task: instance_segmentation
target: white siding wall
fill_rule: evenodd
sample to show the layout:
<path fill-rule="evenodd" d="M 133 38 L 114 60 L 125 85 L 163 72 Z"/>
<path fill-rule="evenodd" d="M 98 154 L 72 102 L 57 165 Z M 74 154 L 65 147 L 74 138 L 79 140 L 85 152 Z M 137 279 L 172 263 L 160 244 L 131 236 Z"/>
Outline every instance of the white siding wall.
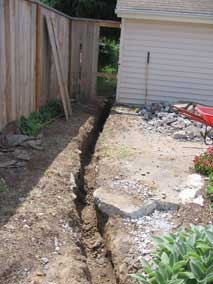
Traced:
<path fill-rule="evenodd" d="M 144 102 L 145 94 L 146 68 L 147 52 L 150 52 L 150 59 L 148 85 L 148 101 L 168 101 L 172 102 L 180 100 L 188 100 L 213 105 L 213 26 L 209 25 L 146 21 L 138 20 L 131 20 L 123 19 L 122 26 L 122 30 L 120 60 L 120 65 L 118 79 L 117 102 L 131 104 L 140 104 Z"/>

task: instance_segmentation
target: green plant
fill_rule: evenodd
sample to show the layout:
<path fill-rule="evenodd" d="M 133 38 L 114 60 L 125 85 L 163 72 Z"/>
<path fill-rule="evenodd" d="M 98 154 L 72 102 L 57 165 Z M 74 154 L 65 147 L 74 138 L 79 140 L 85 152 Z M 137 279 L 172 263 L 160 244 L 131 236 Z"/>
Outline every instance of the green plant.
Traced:
<path fill-rule="evenodd" d="M 207 188 L 207 194 L 211 201 L 213 201 L 213 174 L 211 174 L 209 178 L 209 180 Z"/>
<path fill-rule="evenodd" d="M 208 175 L 206 176 L 213 174 L 213 147 L 209 147 L 206 152 L 205 152 L 200 155 L 195 157 L 194 159 L 194 163 L 195 171 L 204 175 Z"/>
<path fill-rule="evenodd" d="M 138 284 L 207 284 L 213 283 L 213 226 L 211 225 L 204 227 L 192 225 L 190 229 L 181 229 L 174 234 L 170 234 L 160 237 L 155 238 L 156 248 L 151 262 L 149 264 L 146 260 L 142 260 L 144 274 L 133 274 L 131 276 L 136 279 Z"/>
<path fill-rule="evenodd" d="M 62 113 L 62 107 L 61 102 L 57 101 L 52 101 L 47 105 L 40 108 L 39 112 L 34 112 L 30 114 L 28 118 L 22 116 L 19 121 L 19 127 L 22 133 L 26 135 L 33 136 L 38 136 L 41 131 L 46 123 L 49 122 L 49 121 Z"/>
<path fill-rule="evenodd" d="M 0 180 L 0 193 L 7 192 L 8 191 L 8 187 L 4 179 L 2 177 Z"/>
<path fill-rule="evenodd" d="M 118 65 L 119 49 L 119 45 L 118 41 L 114 40 L 115 39 L 108 38 L 104 36 L 104 37 L 101 38 L 100 43 L 99 65 L 99 69 L 101 72 L 110 73 L 117 73 L 118 69 Z"/>

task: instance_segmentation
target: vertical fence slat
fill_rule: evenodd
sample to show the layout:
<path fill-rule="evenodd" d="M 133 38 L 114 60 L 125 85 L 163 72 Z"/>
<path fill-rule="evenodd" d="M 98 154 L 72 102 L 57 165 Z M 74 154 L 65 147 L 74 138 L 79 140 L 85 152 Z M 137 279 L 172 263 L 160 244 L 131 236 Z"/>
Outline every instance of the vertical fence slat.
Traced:
<path fill-rule="evenodd" d="M 0 77 L 0 130 L 10 121 L 18 119 L 22 115 L 29 115 L 30 112 L 37 110 L 51 100 L 59 97 L 59 86 L 46 26 L 45 17 L 48 16 L 55 18 L 55 26 L 61 54 L 62 70 L 65 83 L 69 88 L 70 97 L 77 97 L 82 94 L 85 99 L 90 98 L 95 98 L 96 92 L 96 77 L 98 61 L 98 54 L 99 24 L 96 20 L 92 21 L 83 19 L 72 19 L 32 1 L 26 0 L 0 0 L 0 64 L 1 68 Z"/>
<path fill-rule="evenodd" d="M 6 82 L 6 55 L 5 36 L 5 1 L 0 1 L 0 64 L 1 68 L 0 79 L 0 129 L 7 123 L 6 110 L 6 96 L 5 92 Z"/>
<path fill-rule="evenodd" d="M 79 78 L 80 72 L 80 65 L 81 37 L 82 33 L 81 28 L 81 22 L 79 21 L 73 21 L 71 27 L 71 51 L 70 62 L 71 60 L 70 67 L 70 92 L 72 97 L 77 97 L 77 96 L 79 93 L 79 86 L 80 82 Z"/>

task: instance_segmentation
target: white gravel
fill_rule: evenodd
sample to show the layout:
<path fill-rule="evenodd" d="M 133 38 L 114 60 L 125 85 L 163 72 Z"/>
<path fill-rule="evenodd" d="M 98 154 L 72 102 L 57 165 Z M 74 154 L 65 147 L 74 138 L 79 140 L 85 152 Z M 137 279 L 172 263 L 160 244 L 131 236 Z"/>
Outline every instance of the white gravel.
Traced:
<path fill-rule="evenodd" d="M 172 219 L 175 213 L 174 211 L 170 211 L 166 212 L 156 210 L 152 215 L 143 217 L 138 219 L 123 219 L 123 223 L 126 228 L 131 236 L 132 246 L 131 253 L 133 252 L 137 254 L 139 258 L 143 256 L 143 257 L 148 256 L 150 259 L 150 253 L 153 248 L 153 236 L 160 236 L 167 233 L 172 231 L 176 226 L 172 221 Z"/>

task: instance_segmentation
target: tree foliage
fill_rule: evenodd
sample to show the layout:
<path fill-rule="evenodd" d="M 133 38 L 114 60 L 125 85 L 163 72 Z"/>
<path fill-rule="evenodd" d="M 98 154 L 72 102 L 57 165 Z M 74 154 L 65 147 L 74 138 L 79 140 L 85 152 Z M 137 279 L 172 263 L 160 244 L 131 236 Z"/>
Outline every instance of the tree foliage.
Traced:
<path fill-rule="evenodd" d="M 42 0 L 43 3 L 51 6 L 71 16 L 76 17 L 83 17 L 101 19 L 115 20 L 116 16 L 114 12 L 115 10 L 116 4 L 116 0 Z"/>

